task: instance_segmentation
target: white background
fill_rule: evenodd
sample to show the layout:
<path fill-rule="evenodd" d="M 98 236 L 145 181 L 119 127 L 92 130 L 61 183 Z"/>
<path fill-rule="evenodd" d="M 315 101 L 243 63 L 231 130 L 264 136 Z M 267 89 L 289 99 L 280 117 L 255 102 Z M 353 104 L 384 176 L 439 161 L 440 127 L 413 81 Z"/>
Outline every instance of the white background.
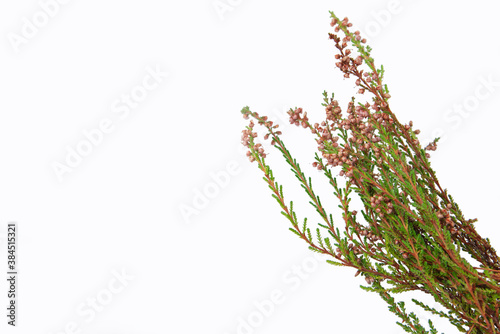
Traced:
<path fill-rule="evenodd" d="M 314 122 L 323 119 L 322 91 L 335 91 L 340 101 L 349 101 L 354 85 L 334 69 L 329 10 L 348 17 L 367 37 L 377 64 L 386 67 L 386 80 L 392 95 L 391 106 L 403 123 L 413 120 L 425 143 L 441 132 L 444 141 L 432 155 L 432 164 L 443 186 L 448 188 L 468 218 L 478 217 L 477 230 L 500 250 L 498 219 L 498 131 L 500 92 L 500 75 L 497 9 L 495 2 L 401 0 L 329 1 L 196 0 L 188 1 L 60 1 L 48 21 L 38 0 L 1 1 L 0 86 L 0 232 L 2 272 L 6 271 L 5 233 L 7 222 L 18 222 L 19 236 L 18 328 L 6 326 L 7 280 L 0 280 L 1 333 L 120 333 L 124 334 L 189 333 L 227 334 L 242 333 L 402 333 L 385 303 L 375 294 L 362 291 L 358 286 L 366 282 L 351 269 L 334 267 L 312 257 L 305 244 L 292 234 L 255 165 L 250 164 L 239 149 L 241 131 L 246 124 L 239 111 L 246 105 L 262 114 L 277 115 L 291 107 L 302 106 Z M 284 125 L 285 139 L 320 189 L 324 179 L 310 167 L 315 146 L 310 133 Z M 114 127 L 91 147 L 92 151 L 59 180 L 53 164 L 64 164 L 69 151 L 87 140 L 83 133 L 94 130 L 108 118 Z M 121 95 L 140 91 L 148 68 L 169 73 L 126 115 Z M 295 199 L 302 217 L 310 212 L 283 164 L 276 165 L 276 173 L 285 187 L 287 199 Z M 213 176 L 227 170 L 228 163 L 233 174 L 214 190 Z M 437 321 L 439 331 L 453 334 L 457 330 Z M 325 187 L 324 201 L 337 208 L 329 189 Z M 264 301 L 281 292 L 280 303 L 270 306 Z M 210 188 L 211 198 L 205 202 L 195 195 Z M 114 279 L 118 271 L 130 276 L 123 285 Z M 187 216 L 180 212 L 188 206 L 197 212 Z M 426 315 L 409 302 L 408 307 L 426 319 Z M 272 152 L 269 161 L 278 161 L 279 153 Z M 99 303 L 93 312 L 89 303 L 94 299 Z M 257 304 L 267 305 L 267 312 L 259 311 Z M 39 25 L 29 31 L 27 21 Z"/>

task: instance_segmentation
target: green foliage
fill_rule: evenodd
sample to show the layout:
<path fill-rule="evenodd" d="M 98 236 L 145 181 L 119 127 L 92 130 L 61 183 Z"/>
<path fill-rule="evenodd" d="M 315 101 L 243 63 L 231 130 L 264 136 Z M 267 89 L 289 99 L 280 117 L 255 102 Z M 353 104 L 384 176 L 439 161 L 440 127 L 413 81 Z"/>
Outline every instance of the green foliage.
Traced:
<path fill-rule="evenodd" d="M 430 164 L 428 151 L 435 150 L 439 137 L 423 149 L 412 123 L 402 125 L 389 106 L 389 87 L 383 81 L 385 70 L 383 66 L 377 69 L 368 46 L 358 32 L 351 32 L 347 18 L 341 20 L 331 11 L 332 23 L 336 33 L 343 32 L 342 38 L 335 34 L 329 34 L 338 51 L 336 65 L 346 78 L 354 78 L 359 89 L 358 98 L 370 96 L 371 101 L 359 102 L 353 97 L 344 110 L 325 90 L 322 95 L 327 119 L 320 124 L 312 124 L 301 108 L 289 109 L 290 122 L 310 130 L 313 134 L 318 147 L 313 164 L 326 178 L 338 203 L 344 228 L 342 234 L 314 189 L 311 177 L 307 176 L 280 137 L 281 133 L 273 122 L 246 107 L 240 110 L 246 119 L 251 118 L 250 124 L 243 132 L 242 141 L 248 148 L 249 159 L 257 164 L 282 213 L 291 224 L 290 231 L 306 242 L 310 250 L 333 257 L 326 262 L 336 266 L 353 267 L 369 284 L 360 288 L 379 294 L 399 320 L 397 324 L 409 333 L 438 333 L 432 322 L 425 329 L 414 312 L 407 311 L 404 302 L 396 302 L 392 295 L 412 291 L 420 291 L 429 295 L 449 312 L 438 311 L 413 298 L 416 306 L 436 316 L 445 318 L 461 332 L 474 333 L 500 333 L 500 260 L 488 240 L 479 236 L 473 225 L 475 220 L 465 219 L 458 205 L 441 185 Z M 285 202 L 283 187 L 276 182 L 271 168 L 267 163 L 263 145 L 256 142 L 257 133 L 253 132 L 254 121 L 268 130 L 265 139 L 271 139 L 271 146 L 280 152 L 319 217 L 316 226 L 311 227 L 306 217 L 300 225 L 292 201 Z M 350 207 L 353 196 L 361 199 L 360 215 Z M 479 266 L 473 265 L 461 255 L 466 252 Z M 346 182 L 338 182 L 336 174 Z"/>

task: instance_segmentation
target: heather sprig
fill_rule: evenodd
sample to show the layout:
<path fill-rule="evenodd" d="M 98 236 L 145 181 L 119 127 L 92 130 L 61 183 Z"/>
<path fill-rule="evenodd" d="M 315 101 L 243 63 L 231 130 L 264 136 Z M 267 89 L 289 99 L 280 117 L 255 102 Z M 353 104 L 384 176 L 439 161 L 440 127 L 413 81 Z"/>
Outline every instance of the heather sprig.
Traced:
<path fill-rule="evenodd" d="M 353 96 L 344 109 L 332 94 L 323 93 L 323 106 L 327 115 L 321 123 L 311 123 L 307 114 L 302 108 L 293 108 L 288 111 L 290 123 L 308 130 L 313 134 L 318 150 L 312 165 L 322 172 L 331 186 L 342 213 L 342 223 L 334 222 L 332 215 L 322 204 L 319 195 L 314 191 L 311 178 L 307 177 L 282 140 L 278 125 L 246 107 L 241 111 L 245 119 L 252 119 L 242 135 L 242 143 L 249 148 L 247 154 L 251 162 L 256 162 L 283 214 L 291 222 L 290 230 L 306 242 L 311 250 L 331 256 L 330 264 L 356 268 L 355 276 L 363 275 L 368 285 L 361 288 L 378 294 L 389 304 L 389 309 L 402 320 L 398 324 L 406 331 L 412 333 L 438 333 L 429 320 L 429 331 L 423 327 L 413 312 L 407 313 L 404 302 L 395 302 L 393 294 L 408 291 L 420 291 L 430 295 L 448 311 L 438 311 L 413 298 L 415 305 L 438 316 L 447 318 L 460 332 L 475 333 L 500 333 L 500 260 L 488 241 L 475 232 L 474 219 L 465 219 L 458 205 L 442 186 L 430 164 L 430 151 L 436 150 L 439 137 L 423 148 L 418 138 L 419 130 L 413 129 L 413 123 L 402 124 L 390 108 L 390 95 L 388 87 L 383 81 L 385 71 L 383 67 L 377 68 L 371 54 L 371 49 L 358 31 L 351 32 L 352 24 L 345 17 L 342 21 L 330 11 L 334 32 L 328 35 L 337 50 L 335 66 L 342 72 L 345 79 L 352 79 L 357 87 L 357 99 Z M 266 162 L 267 154 L 254 129 L 256 125 L 266 127 L 265 140 L 271 139 L 271 145 L 282 154 L 321 220 L 316 226 L 310 227 L 306 218 L 300 221 L 291 201 L 285 201 L 283 187 L 276 181 L 271 168 Z M 351 198 L 360 198 L 363 207 L 359 212 L 350 208 Z M 474 266 L 462 256 L 464 251 L 478 263 Z M 343 178 L 346 182 L 338 182 L 338 177 Z M 339 224 L 345 227 L 341 234 Z"/>

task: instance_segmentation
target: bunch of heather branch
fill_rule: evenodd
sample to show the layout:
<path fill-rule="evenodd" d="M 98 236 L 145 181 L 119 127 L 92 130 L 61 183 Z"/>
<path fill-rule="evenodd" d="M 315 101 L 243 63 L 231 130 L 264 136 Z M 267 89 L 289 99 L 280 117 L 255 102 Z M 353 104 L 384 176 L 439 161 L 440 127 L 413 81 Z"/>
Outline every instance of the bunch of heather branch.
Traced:
<path fill-rule="evenodd" d="M 311 179 L 306 176 L 281 139 L 278 125 L 246 107 L 241 110 L 244 118 L 251 119 L 242 136 L 242 143 L 249 148 L 247 154 L 251 162 L 256 162 L 284 215 L 291 222 L 290 230 L 306 242 L 311 250 L 331 256 L 330 264 L 355 268 L 356 274 L 364 276 L 368 285 L 361 288 L 379 294 L 389 305 L 389 309 L 401 319 L 397 323 L 409 333 L 438 333 L 430 320 L 427 331 L 414 313 L 406 311 L 404 302 L 396 302 L 392 294 L 410 291 L 421 291 L 432 296 L 447 312 L 435 309 L 416 299 L 412 299 L 416 305 L 438 316 L 446 318 L 463 333 L 500 333 L 500 260 L 489 241 L 478 234 L 473 224 L 476 220 L 465 219 L 458 205 L 440 184 L 429 162 L 429 152 L 436 149 L 438 138 L 423 148 L 417 137 L 419 130 L 414 130 L 412 122 L 401 124 L 390 107 L 388 86 L 383 83 L 384 68 L 377 69 L 370 54 L 371 49 L 357 31 L 351 32 L 352 25 L 345 17 L 342 21 L 331 12 L 333 32 L 328 34 L 338 52 L 335 56 L 337 68 L 343 73 L 344 78 L 351 78 L 358 87 L 357 94 L 367 102 L 356 102 L 354 96 L 344 109 L 332 95 L 323 94 L 326 119 L 319 124 L 310 122 L 306 112 L 301 108 L 289 109 L 290 123 L 308 129 L 313 134 L 318 146 L 313 165 L 325 175 L 340 204 L 344 228 L 342 232 L 313 189 Z M 306 218 L 300 223 L 292 203 L 285 201 L 282 186 L 277 183 L 267 162 L 263 144 L 257 143 L 256 124 L 267 129 L 264 139 L 270 139 L 272 146 L 279 150 L 309 197 L 321 220 L 315 227 L 309 227 Z M 349 207 L 352 196 L 358 196 L 364 208 L 358 212 Z M 465 251 L 477 262 L 473 265 L 463 257 Z M 345 178 L 345 183 L 336 181 L 338 177 Z"/>

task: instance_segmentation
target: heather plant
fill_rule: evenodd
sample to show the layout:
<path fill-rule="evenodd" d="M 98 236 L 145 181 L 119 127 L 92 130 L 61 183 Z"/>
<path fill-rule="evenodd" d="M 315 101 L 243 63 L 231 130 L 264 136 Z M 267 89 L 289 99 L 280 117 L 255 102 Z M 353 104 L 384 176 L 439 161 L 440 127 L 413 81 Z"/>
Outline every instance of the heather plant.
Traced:
<path fill-rule="evenodd" d="M 480 237 L 474 226 L 475 219 L 466 219 L 451 195 L 440 184 L 430 164 L 430 151 L 436 150 L 438 138 L 424 146 L 418 140 L 419 130 L 414 129 L 412 122 L 402 124 L 391 109 L 389 88 L 384 83 L 384 67 L 377 68 L 371 55 L 371 49 L 358 31 L 351 32 L 352 25 L 347 18 L 341 20 L 331 11 L 333 33 L 328 33 L 336 49 L 336 65 L 346 79 L 352 79 L 359 90 L 343 109 L 333 95 L 323 92 L 326 119 L 320 123 L 311 123 L 307 114 L 302 108 L 292 108 L 288 112 L 290 123 L 310 131 L 318 145 L 312 165 L 322 172 L 331 186 L 342 213 L 342 222 L 335 221 L 314 190 L 311 178 L 307 177 L 282 140 L 278 125 L 246 107 L 241 111 L 245 119 L 251 119 L 242 136 L 242 143 L 248 147 L 249 160 L 256 163 L 282 212 L 291 224 L 290 230 L 306 242 L 311 250 L 331 257 L 327 262 L 333 265 L 351 267 L 356 270 L 355 276 L 362 275 L 368 284 L 362 288 L 379 294 L 398 318 L 398 324 L 408 333 L 438 333 L 431 320 L 423 325 L 416 314 L 407 310 L 404 302 L 395 300 L 394 294 L 412 291 L 420 291 L 433 297 L 444 309 L 438 310 L 414 298 L 415 305 L 437 316 L 445 318 L 461 332 L 472 333 L 500 333 L 500 260 L 488 239 Z M 265 139 L 281 153 L 309 198 L 321 222 L 314 226 L 309 226 L 307 218 L 300 222 L 291 202 L 286 201 L 282 186 L 276 181 L 271 168 L 267 163 L 265 148 L 257 139 L 256 125 L 266 127 Z M 358 212 L 350 208 L 350 202 L 356 196 L 364 208 Z"/>

